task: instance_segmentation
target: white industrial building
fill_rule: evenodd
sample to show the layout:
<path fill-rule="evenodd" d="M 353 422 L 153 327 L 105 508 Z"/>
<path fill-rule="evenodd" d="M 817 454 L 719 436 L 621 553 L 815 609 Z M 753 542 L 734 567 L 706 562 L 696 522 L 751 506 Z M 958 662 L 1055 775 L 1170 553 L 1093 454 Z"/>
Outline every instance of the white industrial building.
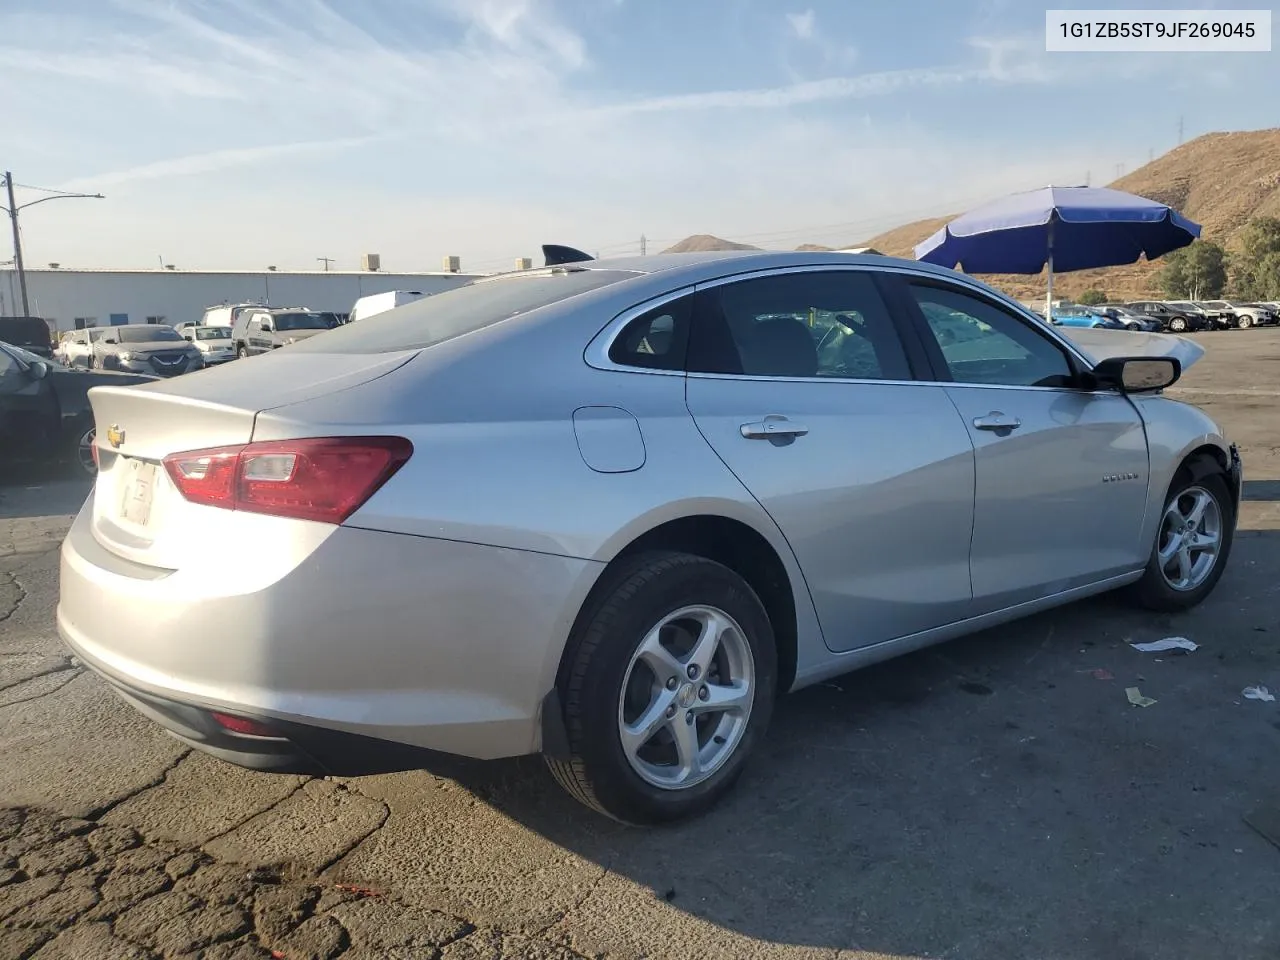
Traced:
<path fill-rule="evenodd" d="M 272 306 L 302 306 L 318 311 L 349 312 L 356 299 L 367 294 L 406 289 L 431 294 L 471 282 L 482 274 L 463 274 L 457 270 L 457 258 L 448 258 L 449 271 L 413 273 L 385 273 L 375 268 L 359 271 L 310 271 L 292 272 L 268 270 L 257 272 L 164 269 L 116 270 L 111 269 L 29 268 L 25 270 L 30 315 L 46 318 L 56 333 L 83 327 L 152 322 L 174 323 L 200 319 L 206 307 L 227 303 L 257 302 Z M 0 316 L 22 315 L 22 300 L 16 271 L 9 267 L 0 270 Z"/>

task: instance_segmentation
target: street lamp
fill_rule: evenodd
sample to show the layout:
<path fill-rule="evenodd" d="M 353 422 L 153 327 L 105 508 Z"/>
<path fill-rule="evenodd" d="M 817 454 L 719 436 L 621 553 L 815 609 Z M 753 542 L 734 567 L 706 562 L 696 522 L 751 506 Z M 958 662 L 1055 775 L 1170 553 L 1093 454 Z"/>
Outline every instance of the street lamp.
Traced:
<path fill-rule="evenodd" d="M 49 195 L 22 205 L 17 205 L 14 196 L 14 184 L 11 172 L 5 170 L 4 177 L 9 207 L 0 207 L 11 218 L 14 254 L 13 262 L 17 272 L 24 316 L 30 316 L 30 310 L 22 254 L 18 215 L 21 210 L 49 200 L 80 198 L 104 199 L 103 194 L 91 194 L 67 192 L 54 192 Z"/>

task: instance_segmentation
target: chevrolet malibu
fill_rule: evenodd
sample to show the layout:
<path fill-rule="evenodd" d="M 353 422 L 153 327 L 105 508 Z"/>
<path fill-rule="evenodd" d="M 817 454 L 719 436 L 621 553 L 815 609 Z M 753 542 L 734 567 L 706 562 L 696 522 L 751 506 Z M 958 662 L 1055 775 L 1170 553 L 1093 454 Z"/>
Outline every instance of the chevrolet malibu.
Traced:
<path fill-rule="evenodd" d="M 581 262 L 483 279 L 259 357 L 163 382 L 91 390 L 101 472 L 62 547 L 58 626 L 65 643 L 129 702 L 189 745 L 255 769 L 358 772 L 383 746 L 486 758 L 542 753 L 558 781 L 577 799 L 621 821 L 649 825 L 703 812 L 729 789 L 766 733 L 776 696 L 887 658 L 1104 591 L 1122 589 L 1134 602 L 1159 612 L 1191 608 L 1213 591 L 1229 558 L 1242 482 L 1238 451 L 1202 411 L 1161 395 L 1204 350 L 1179 336 L 1121 331 L 1059 331 L 970 277 L 914 262 L 839 254 L 735 252 Z"/>

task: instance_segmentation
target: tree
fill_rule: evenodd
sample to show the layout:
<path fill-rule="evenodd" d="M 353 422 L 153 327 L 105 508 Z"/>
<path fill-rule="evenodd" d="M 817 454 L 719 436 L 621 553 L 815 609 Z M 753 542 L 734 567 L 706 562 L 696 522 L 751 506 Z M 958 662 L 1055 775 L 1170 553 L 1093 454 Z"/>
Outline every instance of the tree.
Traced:
<path fill-rule="evenodd" d="M 1096 288 L 1090 288 L 1079 295 L 1077 302 L 1082 305 L 1089 306 L 1102 304 L 1108 302 L 1109 298 L 1105 292 Z"/>
<path fill-rule="evenodd" d="M 1195 300 L 1220 298 L 1227 281 L 1226 258 L 1223 247 L 1211 241 L 1195 240 L 1191 245 L 1174 251 L 1164 257 L 1164 265 L 1159 276 L 1160 285 L 1166 294 L 1174 298 Z"/>
<path fill-rule="evenodd" d="M 1280 219 L 1269 217 L 1258 217 L 1250 220 L 1240 233 L 1241 249 L 1232 261 L 1232 286 L 1236 295 L 1245 300 L 1267 300 L 1280 298 Z"/>

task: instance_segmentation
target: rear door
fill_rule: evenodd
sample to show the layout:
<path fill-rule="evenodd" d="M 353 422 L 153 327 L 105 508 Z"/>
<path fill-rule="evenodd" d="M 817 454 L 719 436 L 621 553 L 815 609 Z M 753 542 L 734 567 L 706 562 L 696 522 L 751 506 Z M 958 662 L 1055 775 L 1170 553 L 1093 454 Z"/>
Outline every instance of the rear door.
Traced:
<path fill-rule="evenodd" d="M 1078 372 L 1083 366 L 1047 330 L 979 291 L 942 280 L 921 278 L 897 282 L 933 360 L 936 375 L 962 416 L 976 450 L 976 494 L 971 565 L 975 602 L 980 612 L 999 609 L 1127 572 L 1142 564 L 1147 551 L 1141 540 L 1148 488 L 1148 452 L 1143 422 L 1135 407 L 1122 393 L 1081 389 Z"/>
<path fill-rule="evenodd" d="M 841 652 L 922 631 L 963 618 L 970 610 L 969 548 L 974 492 L 973 444 L 943 386 L 914 382 L 912 362 L 870 270 L 823 268 L 776 271 L 698 289 L 687 363 L 687 405 L 699 428 L 716 453 L 771 516 L 791 544 L 805 577 L 829 648 Z M 925 362 L 916 340 L 915 363 Z"/>

